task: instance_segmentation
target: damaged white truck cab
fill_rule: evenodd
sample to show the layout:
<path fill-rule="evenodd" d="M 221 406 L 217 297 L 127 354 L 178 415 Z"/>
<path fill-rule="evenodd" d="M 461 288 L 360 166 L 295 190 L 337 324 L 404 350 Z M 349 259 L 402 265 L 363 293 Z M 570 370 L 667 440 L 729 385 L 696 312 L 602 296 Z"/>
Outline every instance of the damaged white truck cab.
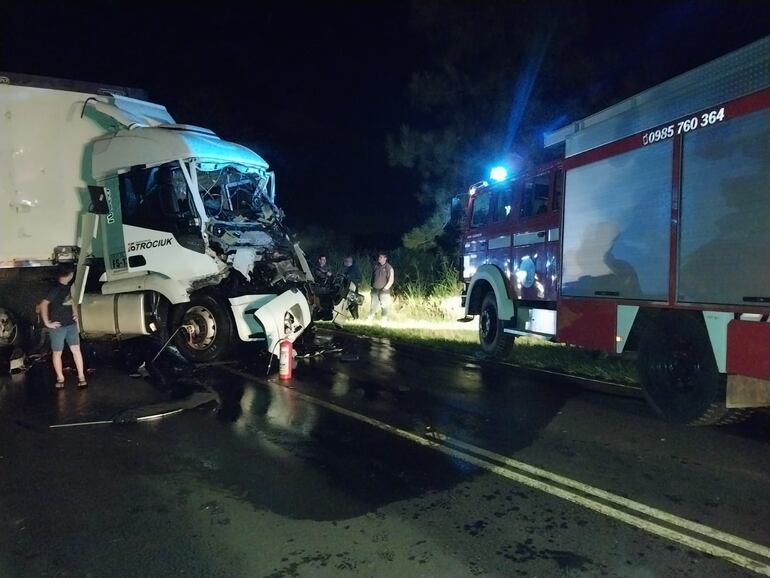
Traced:
<path fill-rule="evenodd" d="M 248 148 L 221 139 L 208 129 L 176 124 L 164 107 L 138 99 L 127 89 L 74 86 L 62 88 L 55 80 L 6 74 L 0 78 L 0 102 L 4 137 L 0 146 L 0 201 L 4 207 L 0 232 L 0 317 L 6 320 L 0 336 L 0 347 L 20 340 L 33 320 L 34 304 L 29 301 L 45 267 L 77 258 L 78 266 L 73 292 L 80 309 L 81 331 L 88 336 L 125 338 L 156 333 L 171 336 L 184 355 L 195 361 L 211 361 L 224 355 L 235 341 L 259 341 L 273 353 L 280 338 L 296 339 L 311 322 L 308 285 L 313 279 L 302 252 L 283 225 L 283 212 L 275 205 L 275 178 L 264 159 Z"/>

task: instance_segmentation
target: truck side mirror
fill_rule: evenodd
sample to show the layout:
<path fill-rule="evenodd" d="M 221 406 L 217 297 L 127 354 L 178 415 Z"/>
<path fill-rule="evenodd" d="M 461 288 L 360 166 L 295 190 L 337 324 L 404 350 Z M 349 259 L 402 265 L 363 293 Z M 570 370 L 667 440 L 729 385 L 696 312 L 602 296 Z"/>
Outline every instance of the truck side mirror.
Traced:
<path fill-rule="evenodd" d="M 461 223 L 465 214 L 465 210 L 467 202 L 467 195 L 457 195 L 452 198 L 451 202 L 449 224 L 459 226 Z"/>
<path fill-rule="evenodd" d="M 110 212 L 105 189 L 104 187 L 88 185 L 88 189 L 91 201 L 91 205 L 88 212 L 99 215 L 106 215 Z"/>

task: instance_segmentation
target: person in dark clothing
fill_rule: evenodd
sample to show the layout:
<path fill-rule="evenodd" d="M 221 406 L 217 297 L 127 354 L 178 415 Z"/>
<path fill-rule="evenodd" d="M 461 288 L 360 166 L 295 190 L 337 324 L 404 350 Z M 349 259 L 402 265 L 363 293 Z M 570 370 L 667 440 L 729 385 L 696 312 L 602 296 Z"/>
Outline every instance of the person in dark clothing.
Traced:
<path fill-rule="evenodd" d="M 342 273 L 348 284 L 348 290 L 346 295 L 348 311 L 353 319 L 359 319 L 358 308 L 363 301 L 363 297 L 359 292 L 362 280 L 362 275 L 354 261 L 352 256 L 346 256 L 343 262 L 344 267 Z"/>
<path fill-rule="evenodd" d="M 331 320 L 333 315 L 334 303 L 334 294 L 333 275 L 327 263 L 327 258 L 325 254 L 320 254 L 312 270 L 314 281 L 312 287 L 314 296 L 313 303 L 314 315 L 323 320 Z"/>
<path fill-rule="evenodd" d="M 323 254 L 319 255 L 319 256 L 313 271 L 313 275 L 315 279 L 316 283 L 324 284 L 332 277 L 332 273 L 328 265 L 327 260 L 327 256 Z"/>
<path fill-rule="evenodd" d="M 343 275 L 350 281 L 356 284 L 357 288 L 359 288 L 362 280 L 362 276 L 356 264 L 355 264 L 352 256 L 346 256 L 343 262 L 344 267 L 343 270 Z"/>
<path fill-rule="evenodd" d="M 381 310 L 381 317 L 382 321 L 387 321 L 388 310 L 391 302 L 391 298 L 390 294 L 395 278 L 394 269 L 387 261 L 387 255 L 382 252 L 378 254 L 378 259 L 372 274 L 371 291 L 371 307 L 368 321 L 373 319 L 378 310 Z"/>
<path fill-rule="evenodd" d="M 69 346 L 78 372 L 78 388 L 87 388 L 87 383 L 84 370 L 84 364 L 80 346 L 78 319 L 71 294 L 70 284 L 74 277 L 74 269 L 67 265 L 60 265 L 57 269 L 56 284 L 50 289 L 40 305 L 40 311 L 44 325 L 50 330 L 50 334 L 53 366 L 56 374 L 56 389 L 64 388 L 65 379 L 63 373 L 62 355 L 65 343 Z"/>

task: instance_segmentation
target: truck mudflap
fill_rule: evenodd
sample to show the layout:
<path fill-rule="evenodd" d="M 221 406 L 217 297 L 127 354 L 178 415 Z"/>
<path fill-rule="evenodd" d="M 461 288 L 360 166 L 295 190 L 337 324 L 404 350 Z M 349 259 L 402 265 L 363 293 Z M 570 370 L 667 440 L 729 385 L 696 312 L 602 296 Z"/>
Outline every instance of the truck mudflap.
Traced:
<path fill-rule="evenodd" d="M 304 294 L 297 289 L 290 289 L 279 295 L 272 294 L 266 295 L 247 295 L 229 299 L 239 337 L 243 341 L 265 341 L 267 350 L 273 354 L 276 350 L 278 341 L 285 338 L 293 341 L 298 338 L 311 322 L 311 314 L 309 305 Z"/>
<path fill-rule="evenodd" d="M 727 326 L 727 351 L 726 360 L 727 378 L 726 407 L 731 408 L 770 407 L 770 324 L 765 317 L 755 314 L 744 314 L 753 320 L 741 319 L 730 320 Z"/>

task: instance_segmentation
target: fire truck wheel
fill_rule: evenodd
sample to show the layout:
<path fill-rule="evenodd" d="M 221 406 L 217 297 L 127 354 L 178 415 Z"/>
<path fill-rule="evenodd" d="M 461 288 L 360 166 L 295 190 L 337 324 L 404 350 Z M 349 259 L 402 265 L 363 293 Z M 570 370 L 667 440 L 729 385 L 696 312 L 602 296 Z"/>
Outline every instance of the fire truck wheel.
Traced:
<path fill-rule="evenodd" d="M 209 293 L 202 293 L 192 296 L 190 302 L 176 305 L 172 309 L 169 327 L 170 332 L 178 331 L 173 338 L 174 343 L 185 357 L 190 360 L 198 363 L 215 361 L 224 358 L 232 346 L 234 331 L 234 325 L 229 310 L 217 296 Z"/>
<path fill-rule="evenodd" d="M 705 326 L 698 318 L 688 315 L 668 315 L 660 318 L 646 327 L 640 340 L 638 356 L 638 370 L 644 394 L 648 402 L 659 416 L 671 422 L 693 425 L 711 425 L 732 422 L 734 412 L 725 407 L 725 377 L 719 373 Z"/>
<path fill-rule="evenodd" d="M 479 318 L 479 338 L 482 350 L 488 355 L 496 359 L 505 358 L 511 352 L 514 341 L 514 336 L 504 333 L 503 328 L 503 323 L 498 316 L 497 302 L 493 291 L 489 291 L 483 298 Z"/>

